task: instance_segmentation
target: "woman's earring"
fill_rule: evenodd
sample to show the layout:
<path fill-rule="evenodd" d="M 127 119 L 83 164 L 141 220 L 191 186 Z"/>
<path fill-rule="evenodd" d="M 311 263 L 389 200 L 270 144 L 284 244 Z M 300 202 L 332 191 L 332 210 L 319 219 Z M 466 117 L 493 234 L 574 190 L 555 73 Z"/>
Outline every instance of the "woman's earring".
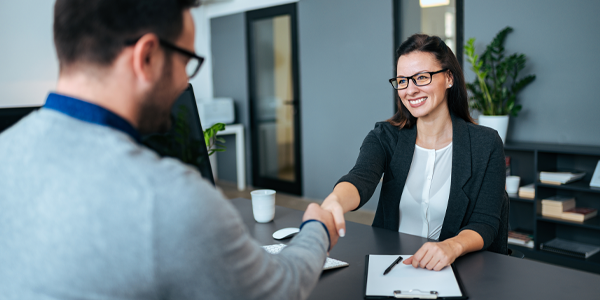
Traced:
<path fill-rule="evenodd" d="M 452 86 L 452 84 L 451 84 L 447 87 L 451 88 Z"/>

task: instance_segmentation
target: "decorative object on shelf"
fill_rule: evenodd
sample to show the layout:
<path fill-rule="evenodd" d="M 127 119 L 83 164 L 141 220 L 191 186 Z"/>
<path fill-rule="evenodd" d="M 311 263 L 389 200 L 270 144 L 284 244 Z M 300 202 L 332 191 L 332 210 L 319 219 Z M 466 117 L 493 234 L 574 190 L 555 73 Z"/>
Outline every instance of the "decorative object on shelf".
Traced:
<path fill-rule="evenodd" d="M 474 38 L 470 38 L 464 47 L 467 59 L 476 76 L 474 83 L 467 83 L 467 87 L 470 92 L 470 107 L 479 110 L 482 114 L 479 118 L 479 124 L 497 130 L 503 142 L 505 142 L 509 115 L 516 116 L 523 106 L 516 104 L 518 93 L 526 86 L 535 80 L 536 75 L 528 75 L 522 78 L 518 78 L 519 72 L 525 68 L 526 56 L 517 52 L 505 57 L 504 42 L 508 34 L 514 30 L 510 27 L 506 27 L 498 33 L 480 56 L 475 53 Z"/>
<path fill-rule="evenodd" d="M 226 148 L 222 143 L 226 141 L 222 138 L 217 138 L 217 132 L 225 130 L 226 125 L 222 123 L 216 123 L 209 128 L 203 131 L 205 142 L 209 151 L 209 156 L 216 152 L 222 152 L 226 150 Z"/>
<path fill-rule="evenodd" d="M 591 208 L 580 207 L 576 207 L 571 209 L 570 209 L 562 213 L 561 218 L 563 219 L 580 222 L 584 222 L 584 221 L 594 217 L 597 215 L 597 209 Z"/>
<path fill-rule="evenodd" d="M 505 186 L 506 192 L 510 195 L 516 195 L 518 192 L 520 181 L 520 177 L 518 176 L 509 176 L 507 177 L 506 178 L 506 188 Z"/>
<path fill-rule="evenodd" d="M 511 160 L 510 156 L 505 156 L 506 171 L 506 175 L 507 177 L 511 175 L 511 171 L 510 164 Z"/>
<path fill-rule="evenodd" d="M 547 184 L 559 185 L 568 183 L 576 181 L 584 177 L 586 173 L 584 172 L 553 172 L 541 171 L 539 177 L 541 182 Z"/>
<path fill-rule="evenodd" d="M 559 196 L 551 196 L 553 197 L 546 198 L 541 201 L 542 207 L 542 216 L 552 217 L 557 218 L 562 218 L 562 214 L 566 211 L 575 208 L 576 203 L 575 198 L 571 197 Z"/>
<path fill-rule="evenodd" d="M 600 188 L 600 160 L 599 160 L 592 177 L 590 184 L 591 187 L 596 187 Z"/>
<path fill-rule="evenodd" d="M 534 248 L 533 234 L 521 233 L 522 232 L 513 231 L 509 231 L 508 234 L 508 243 L 511 244 L 523 246 L 529 248 Z"/>
<path fill-rule="evenodd" d="M 535 197 L 535 187 L 533 183 L 526 185 L 520 187 L 519 189 L 518 196 L 521 198 L 534 199 Z"/>
<path fill-rule="evenodd" d="M 570 256 L 580 258 L 586 259 L 600 251 L 600 247 L 592 245 L 570 241 L 559 238 L 556 238 L 552 240 L 547 242 L 540 245 L 540 249 L 546 251 Z"/>

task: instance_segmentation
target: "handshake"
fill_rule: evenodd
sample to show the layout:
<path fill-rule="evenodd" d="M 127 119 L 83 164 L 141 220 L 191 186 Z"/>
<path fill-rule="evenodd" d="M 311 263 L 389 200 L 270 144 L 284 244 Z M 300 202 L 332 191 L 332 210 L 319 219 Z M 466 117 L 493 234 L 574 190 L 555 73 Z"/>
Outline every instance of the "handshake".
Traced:
<path fill-rule="evenodd" d="M 329 233 L 331 242 L 330 249 L 335 245 L 340 237 L 344 237 L 346 231 L 344 213 L 353 209 L 357 208 L 360 201 L 358 190 L 351 184 L 347 182 L 342 182 L 335 187 L 333 192 L 324 200 L 321 206 L 312 202 L 308 207 L 303 217 L 303 221 L 312 219 L 320 221 L 326 226 Z M 347 201 L 340 201 L 343 197 Z"/>
<path fill-rule="evenodd" d="M 334 215 L 328 208 L 327 206 L 322 207 L 315 203 L 311 203 L 307 208 L 303 216 L 303 221 L 310 220 L 316 220 L 322 222 L 326 226 L 329 233 L 331 245 L 330 246 L 331 250 L 337 242 L 340 236 L 343 237 L 345 233 L 345 223 L 342 217 L 342 221 L 341 226 L 335 222 Z"/>
<path fill-rule="evenodd" d="M 338 231 L 335 225 L 333 216 L 331 212 L 322 208 L 322 207 L 315 203 L 311 203 L 307 208 L 303 216 L 302 221 L 312 220 L 316 220 L 322 222 L 326 226 L 329 233 L 330 239 L 330 249 L 332 249 L 337 242 L 340 236 Z"/>

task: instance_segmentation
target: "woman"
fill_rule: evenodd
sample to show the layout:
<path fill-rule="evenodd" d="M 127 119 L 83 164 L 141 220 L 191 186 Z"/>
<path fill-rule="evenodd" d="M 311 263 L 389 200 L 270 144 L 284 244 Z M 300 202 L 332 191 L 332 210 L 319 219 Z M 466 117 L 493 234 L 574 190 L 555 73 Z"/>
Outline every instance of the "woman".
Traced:
<path fill-rule="evenodd" d="M 507 254 L 508 199 L 505 195 L 505 162 L 502 142 L 496 131 L 474 124 L 469 114 L 467 95 L 464 78 L 459 63 L 452 52 L 439 37 L 416 34 L 403 43 L 397 50 L 397 77 L 389 80 L 398 93 L 398 112 L 386 122 L 379 122 L 364 140 L 355 167 L 339 180 L 331 194 L 324 201 L 321 207 L 332 212 L 341 237 L 345 235 L 344 213 L 359 208 L 369 200 L 383 175 L 382 189 L 373 226 L 380 227 L 429 238 L 440 241 L 426 243 L 410 258 L 403 263 L 431 270 L 440 270 L 453 262 L 458 257 L 467 253 L 484 249 L 500 253 Z"/>

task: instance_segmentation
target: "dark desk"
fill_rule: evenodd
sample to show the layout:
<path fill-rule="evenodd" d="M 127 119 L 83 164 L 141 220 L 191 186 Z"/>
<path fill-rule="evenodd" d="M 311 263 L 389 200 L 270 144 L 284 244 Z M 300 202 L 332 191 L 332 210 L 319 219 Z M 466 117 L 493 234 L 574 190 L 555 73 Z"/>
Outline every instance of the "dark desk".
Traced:
<path fill-rule="evenodd" d="M 470 299 L 503 299 L 600 299 L 600 275 L 583 272 L 538 262 L 511 257 L 484 251 L 469 254 L 457 259 L 455 263 L 466 292 Z M 309 299 L 363 299 L 364 289 L 364 272 L 365 254 L 410 254 L 416 252 L 427 239 L 346 221 L 347 231 L 346 237 L 340 238 L 338 243 L 330 253 L 330 257 L 348 262 L 351 266 L 323 272 L 317 285 Z M 263 245 L 282 243 L 273 239 L 271 234 L 276 230 L 287 227 L 296 227 L 300 225 L 303 212 L 277 206 L 274 222 L 263 224 L 257 223 L 253 218 L 250 200 L 240 198 L 231 200 L 240 213 L 251 235 Z"/>

